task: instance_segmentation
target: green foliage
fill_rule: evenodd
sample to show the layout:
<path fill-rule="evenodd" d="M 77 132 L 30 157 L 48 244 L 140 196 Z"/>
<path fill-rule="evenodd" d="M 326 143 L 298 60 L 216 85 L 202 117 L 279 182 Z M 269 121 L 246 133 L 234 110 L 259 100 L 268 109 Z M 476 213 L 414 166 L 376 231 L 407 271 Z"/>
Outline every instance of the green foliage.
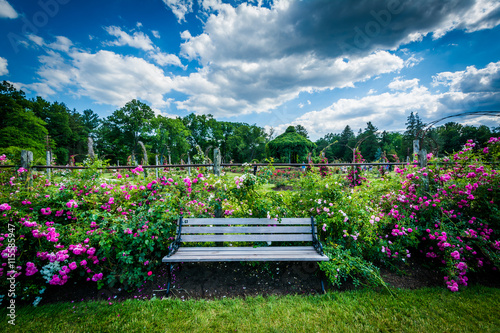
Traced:
<path fill-rule="evenodd" d="M 312 142 L 299 133 L 297 133 L 295 127 L 289 126 L 285 132 L 268 143 L 270 154 L 284 162 L 291 162 L 296 163 L 301 161 L 305 161 L 306 155 L 316 147 L 316 144 Z"/>

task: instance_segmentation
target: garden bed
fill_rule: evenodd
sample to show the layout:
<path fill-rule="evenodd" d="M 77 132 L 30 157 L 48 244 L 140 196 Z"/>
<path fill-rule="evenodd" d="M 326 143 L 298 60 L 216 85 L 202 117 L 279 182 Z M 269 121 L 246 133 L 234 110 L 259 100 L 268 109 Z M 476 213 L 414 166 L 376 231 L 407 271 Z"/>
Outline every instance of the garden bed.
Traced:
<path fill-rule="evenodd" d="M 245 298 L 251 296 L 314 295 L 320 293 L 320 282 L 316 263 L 273 263 L 253 265 L 235 262 L 225 263 L 191 263 L 182 265 L 182 269 L 176 268 L 174 272 L 174 280 L 171 298 L 188 299 L 204 299 Z M 129 299 L 144 299 L 161 298 L 165 296 L 165 291 L 158 291 L 166 288 L 167 276 L 167 265 L 156 271 L 154 281 L 148 281 L 141 288 L 136 288 L 131 292 L 126 292 L 119 288 L 104 288 L 98 291 L 94 282 L 81 282 L 77 284 L 70 284 L 60 287 L 50 286 L 41 304 L 60 302 L 77 302 L 95 300 L 100 300 L 112 302 L 119 302 Z M 405 289 L 418 289 L 428 287 L 445 287 L 441 275 L 416 263 L 404 267 L 400 274 L 385 269 L 381 269 L 381 275 L 386 283 L 391 287 Z M 474 275 L 470 277 L 471 284 L 478 284 L 491 287 L 500 288 L 500 273 L 494 272 L 488 274 Z M 353 283 L 344 283 L 340 289 L 327 284 L 326 289 L 331 290 L 343 291 L 355 289 Z"/>

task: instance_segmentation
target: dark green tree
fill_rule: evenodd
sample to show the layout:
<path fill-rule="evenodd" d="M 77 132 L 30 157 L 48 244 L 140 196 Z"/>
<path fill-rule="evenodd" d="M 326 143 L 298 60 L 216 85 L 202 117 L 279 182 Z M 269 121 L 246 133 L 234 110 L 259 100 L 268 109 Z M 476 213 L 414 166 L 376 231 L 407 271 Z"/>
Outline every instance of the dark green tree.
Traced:
<path fill-rule="evenodd" d="M 405 133 L 404 131 L 403 150 L 405 156 L 411 156 L 413 153 L 413 140 L 418 139 L 418 136 L 422 136 L 421 132 L 425 125 L 420 119 L 417 113 L 410 112 L 412 113 L 407 117 L 406 127 L 407 125 Z"/>
<path fill-rule="evenodd" d="M 189 137 L 190 133 L 185 126 L 181 118 L 169 118 L 159 115 L 151 121 L 153 132 L 153 134 L 150 141 L 152 146 L 153 151 L 159 153 L 161 158 L 160 162 L 163 163 L 165 158 L 168 158 L 168 150 L 170 151 L 172 164 L 179 163 L 181 159 L 189 150 L 189 144 L 187 138 Z"/>
<path fill-rule="evenodd" d="M 346 126 L 343 131 L 340 135 L 339 142 L 340 149 L 339 150 L 339 158 L 346 162 L 352 162 L 353 158 L 353 153 L 351 149 L 352 148 L 353 149 L 356 143 L 356 138 L 354 134 L 354 133 L 349 125 L 346 125 Z"/>
<path fill-rule="evenodd" d="M 22 149 L 33 151 L 35 158 L 42 158 L 45 154 L 45 140 L 48 132 L 45 127 L 46 123 L 34 114 L 31 108 L 31 103 L 25 97 L 24 92 L 16 90 L 10 83 L 3 81 L 0 85 L 0 154 L 6 154 L 8 158 L 17 161 L 20 159 L 20 152 Z"/>
<path fill-rule="evenodd" d="M 141 159 L 142 153 L 138 144 L 141 139 L 145 144 L 151 130 L 151 122 L 155 116 L 151 108 L 146 104 L 134 99 L 108 117 L 103 120 L 98 132 L 99 138 L 97 144 L 98 148 L 101 152 L 101 155 L 108 159 L 119 159 L 121 163 L 126 163 L 128 156 L 135 156 L 137 163 L 142 163 Z"/>
<path fill-rule="evenodd" d="M 359 143 L 359 148 L 361 153 L 363 157 L 366 161 L 375 161 L 377 158 L 377 152 L 380 148 L 379 142 L 379 138 L 377 134 L 378 129 L 370 122 L 368 121 L 367 126 L 362 134 L 357 138 Z M 380 153 L 381 156 L 381 150 Z"/>

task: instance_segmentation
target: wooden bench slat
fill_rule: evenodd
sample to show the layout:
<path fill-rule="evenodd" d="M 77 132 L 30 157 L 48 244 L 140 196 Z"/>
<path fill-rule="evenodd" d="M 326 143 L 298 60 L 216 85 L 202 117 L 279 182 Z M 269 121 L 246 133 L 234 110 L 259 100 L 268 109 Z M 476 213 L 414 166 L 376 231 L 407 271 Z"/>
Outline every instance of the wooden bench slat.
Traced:
<path fill-rule="evenodd" d="M 316 251 L 312 246 L 266 246 L 264 247 L 180 247 L 177 253 L 203 253 L 207 251 L 230 252 L 266 252 L 271 252 L 269 251 L 278 252 L 292 252 L 309 251 L 307 250 Z"/>
<path fill-rule="evenodd" d="M 207 247 L 205 251 L 183 251 L 179 250 L 175 255 L 192 256 L 214 256 L 218 255 L 222 256 L 233 255 L 246 255 L 250 254 L 265 255 L 286 255 L 309 254 L 318 254 L 313 247 L 301 250 L 296 250 L 288 251 L 277 249 L 273 249 L 276 247 L 252 248 L 243 248 L 235 247 L 233 251 L 229 251 L 211 250 L 212 249 Z"/>
<path fill-rule="evenodd" d="M 254 227 L 256 226 L 248 227 L 233 226 L 229 227 L 209 227 L 187 226 L 183 226 L 181 234 L 192 234 L 215 233 L 229 233 L 233 234 L 242 233 L 252 234 L 275 233 L 311 233 L 311 225 L 307 226 L 272 226 Z"/>
<path fill-rule="evenodd" d="M 284 247 L 275 247 L 253 248 L 249 247 L 223 248 L 216 248 L 218 250 L 209 250 L 212 248 L 205 248 L 206 251 L 199 251 L 198 248 L 181 248 L 177 253 L 170 257 L 163 258 L 162 262 L 213 262 L 236 261 L 328 261 L 328 257 L 317 253 L 313 247 L 295 247 L 290 251 L 284 251 Z"/>
<path fill-rule="evenodd" d="M 267 241 L 312 241 L 312 234 L 267 234 L 255 235 L 251 234 L 249 235 L 181 235 L 181 242 L 244 242 Z"/>
<path fill-rule="evenodd" d="M 227 225 L 229 224 L 234 225 L 311 225 L 311 218 L 282 218 L 281 222 L 277 221 L 273 219 L 259 218 L 191 218 L 187 217 L 183 219 L 183 225 Z"/>

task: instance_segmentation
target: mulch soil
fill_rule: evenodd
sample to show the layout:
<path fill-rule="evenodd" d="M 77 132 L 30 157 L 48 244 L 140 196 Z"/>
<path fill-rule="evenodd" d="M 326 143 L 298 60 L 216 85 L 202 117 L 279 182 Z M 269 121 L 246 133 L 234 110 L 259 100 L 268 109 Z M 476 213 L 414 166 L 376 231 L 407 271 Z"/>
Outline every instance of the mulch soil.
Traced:
<path fill-rule="evenodd" d="M 315 295 L 321 293 L 321 273 L 316 263 L 284 262 L 254 263 L 225 262 L 221 263 L 186 263 L 175 267 L 170 297 L 184 300 L 191 299 L 208 299 L 241 298 L 257 296 L 286 295 Z M 41 304 L 60 302 L 77 302 L 93 300 L 102 300 L 110 302 L 118 302 L 128 299 L 148 299 L 165 297 L 165 292 L 167 281 L 167 264 L 153 274 L 155 280 L 145 282 L 142 286 L 131 291 L 125 291 L 120 288 L 104 288 L 98 291 L 95 282 L 68 282 L 65 286 L 48 287 Z M 396 273 L 385 269 L 381 269 L 381 274 L 385 282 L 391 287 L 406 289 L 415 289 L 427 287 L 440 286 L 446 289 L 441 274 L 414 263 L 400 268 L 400 272 Z M 480 284 L 500 288 L 500 272 L 493 272 L 489 274 L 469 275 L 469 284 Z M 325 283 L 326 290 L 338 290 L 342 291 L 354 289 L 353 283 L 346 281 L 340 289 Z"/>

